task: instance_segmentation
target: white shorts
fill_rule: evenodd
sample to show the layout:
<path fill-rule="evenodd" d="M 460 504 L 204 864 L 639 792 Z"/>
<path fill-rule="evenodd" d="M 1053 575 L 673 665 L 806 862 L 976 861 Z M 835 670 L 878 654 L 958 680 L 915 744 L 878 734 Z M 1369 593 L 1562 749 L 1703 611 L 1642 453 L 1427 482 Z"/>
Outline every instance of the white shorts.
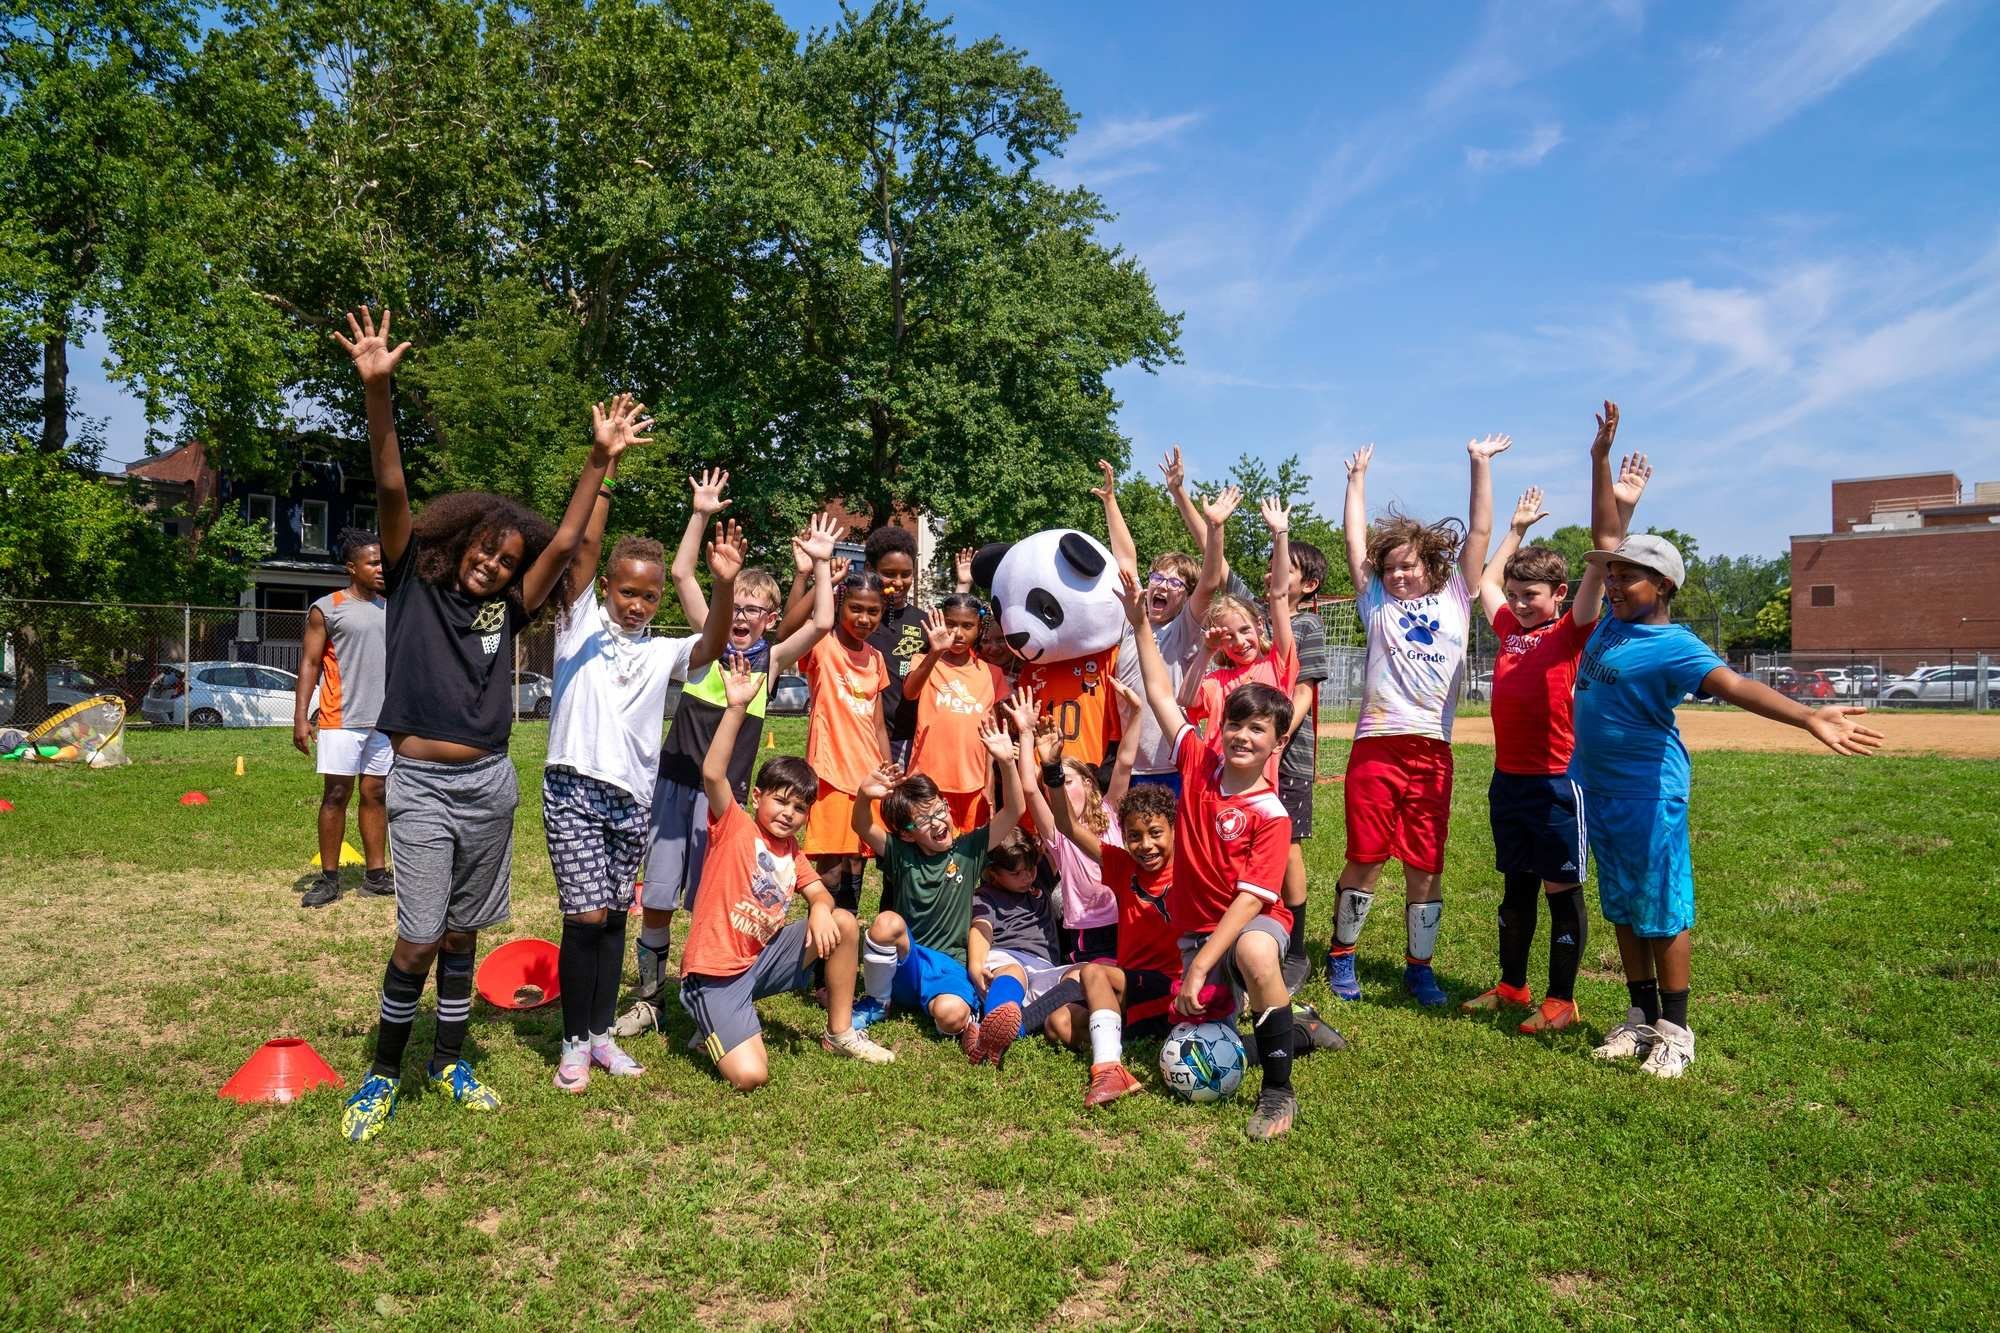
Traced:
<path fill-rule="evenodd" d="M 358 775 L 383 776 L 390 772 L 393 756 L 389 735 L 375 730 L 321 728 L 317 734 L 316 763 L 318 773 L 323 775 L 354 776 Z"/>
<path fill-rule="evenodd" d="M 1020 968 L 1026 979 L 1025 987 L 1027 999 L 1032 1002 L 1057 985 L 1072 969 L 1071 964 L 1053 963 L 1031 956 L 1018 954 L 1002 949 L 990 949 L 983 965 L 988 981 L 1003 968 L 1010 965 Z"/>

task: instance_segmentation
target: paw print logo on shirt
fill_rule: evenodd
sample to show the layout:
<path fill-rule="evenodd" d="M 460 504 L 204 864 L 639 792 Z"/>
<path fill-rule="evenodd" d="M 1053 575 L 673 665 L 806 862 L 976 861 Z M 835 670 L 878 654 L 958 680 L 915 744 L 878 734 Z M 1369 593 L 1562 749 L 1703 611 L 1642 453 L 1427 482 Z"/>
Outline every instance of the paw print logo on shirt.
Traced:
<path fill-rule="evenodd" d="M 1404 631 L 1406 639 L 1417 644 L 1427 645 L 1432 644 L 1442 623 L 1438 618 L 1419 612 L 1401 614 L 1398 619 L 1398 625 Z"/>

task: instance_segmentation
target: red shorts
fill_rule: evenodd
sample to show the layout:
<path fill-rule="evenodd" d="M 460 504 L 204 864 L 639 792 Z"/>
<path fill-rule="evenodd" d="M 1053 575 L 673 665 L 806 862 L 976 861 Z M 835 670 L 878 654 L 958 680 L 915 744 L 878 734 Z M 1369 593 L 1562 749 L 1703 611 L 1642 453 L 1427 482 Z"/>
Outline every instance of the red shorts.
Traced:
<path fill-rule="evenodd" d="M 953 792 L 945 791 L 940 793 L 950 810 L 954 836 L 959 836 L 991 822 L 992 812 L 985 791 Z"/>
<path fill-rule="evenodd" d="M 1449 819 L 1453 772 L 1452 747 L 1446 742 L 1428 737 L 1398 735 L 1361 738 L 1352 744 L 1344 785 L 1347 860 L 1359 864 L 1378 864 L 1393 858 L 1402 861 L 1407 869 L 1441 874 Z"/>

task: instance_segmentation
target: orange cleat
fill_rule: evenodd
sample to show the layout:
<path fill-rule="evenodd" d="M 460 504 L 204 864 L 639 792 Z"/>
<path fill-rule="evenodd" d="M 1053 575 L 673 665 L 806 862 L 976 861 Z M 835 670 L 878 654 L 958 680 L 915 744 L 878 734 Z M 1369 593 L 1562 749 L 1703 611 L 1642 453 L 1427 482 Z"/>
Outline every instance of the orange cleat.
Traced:
<path fill-rule="evenodd" d="M 1576 1022 L 1579 1016 L 1575 1001 L 1550 998 L 1544 998 L 1536 1012 L 1520 1023 L 1518 1029 L 1521 1033 L 1530 1035 L 1564 1030 Z"/>
<path fill-rule="evenodd" d="M 1120 1062 L 1093 1064 L 1084 1101 L 1086 1107 L 1102 1106 L 1129 1094 L 1140 1091 L 1143 1085 Z"/>
<path fill-rule="evenodd" d="M 956 1035 L 958 1046 L 971 1064 L 980 1064 L 982 1058 L 980 1050 L 981 1024 L 977 1019 L 972 1019 Z"/>
<path fill-rule="evenodd" d="M 1491 1012 L 1504 1007 L 1529 1008 L 1535 1004 L 1531 991 L 1524 985 L 1518 988 L 1503 982 L 1495 987 L 1463 1003 L 1461 1007 L 1464 1012 Z"/>

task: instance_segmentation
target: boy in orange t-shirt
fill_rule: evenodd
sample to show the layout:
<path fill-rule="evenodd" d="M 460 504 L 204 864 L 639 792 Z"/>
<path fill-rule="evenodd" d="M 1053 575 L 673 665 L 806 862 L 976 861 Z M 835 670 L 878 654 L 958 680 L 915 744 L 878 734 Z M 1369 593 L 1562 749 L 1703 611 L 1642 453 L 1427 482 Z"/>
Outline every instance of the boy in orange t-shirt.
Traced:
<path fill-rule="evenodd" d="M 953 593 L 923 623 L 930 650 L 915 662 L 901 686 L 905 697 L 917 699 L 917 719 L 909 771 L 932 778 L 950 809 L 954 833 L 960 835 L 986 823 L 990 817 L 987 787 L 992 761 L 979 733 L 980 723 L 992 715 L 994 705 L 1009 692 L 1002 670 L 974 655 L 982 623 L 980 603 L 969 594 Z"/>

